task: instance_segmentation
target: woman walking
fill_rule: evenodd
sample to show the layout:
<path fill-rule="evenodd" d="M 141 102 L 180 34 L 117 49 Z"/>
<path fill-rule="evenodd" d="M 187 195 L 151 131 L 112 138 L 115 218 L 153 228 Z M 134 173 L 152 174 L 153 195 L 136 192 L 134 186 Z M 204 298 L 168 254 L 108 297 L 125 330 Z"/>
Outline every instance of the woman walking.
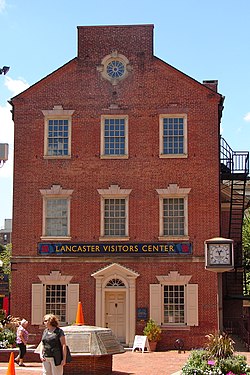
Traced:
<path fill-rule="evenodd" d="M 19 348 L 19 354 L 15 359 L 15 361 L 19 366 L 23 367 L 25 366 L 23 362 L 25 354 L 26 354 L 26 347 L 28 339 L 28 336 L 29 334 L 27 330 L 28 322 L 26 319 L 22 319 L 19 326 L 17 330 L 17 336 L 16 341 L 17 345 Z"/>
<path fill-rule="evenodd" d="M 46 314 L 44 318 L 45 329 L 42 336 L 42 342 L 40 354 L 40 358 L 42 362 L 43 370 L 43 375 L 63 375 L 63 367 L 66 362 L 66 342 L 64 332 L 59 326 L 58 320 L 56 316 L 52 314 Z"/>

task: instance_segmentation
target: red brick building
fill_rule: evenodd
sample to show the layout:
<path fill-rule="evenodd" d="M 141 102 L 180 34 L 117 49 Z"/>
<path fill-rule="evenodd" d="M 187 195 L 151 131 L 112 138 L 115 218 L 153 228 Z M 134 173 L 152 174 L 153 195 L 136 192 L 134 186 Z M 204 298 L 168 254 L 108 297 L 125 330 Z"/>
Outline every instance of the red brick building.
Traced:
<path fill-rule="evenodd" d="M 221 317 L 218 302 L 218 273 L 205 270 L 204 241 L 221 235 L 219 132 L 223 98 L 217 91 L 217 81 L 198 82 L 153 55 L 153 25 L 131 26 L 78 27 L 78 52 L 77 57 L 12 99 L 15 135 L 14 201 L 11 313 L 28 319 L 32 323 L 31 332 L 41 332 L 43 314 L 53 311 L 60 317 L 62 324 L 71 324 L 75 319 L 77 302 L 82 301 L 86 325 L 110 326 L 122 343 L 132 346 L 135 334 L 141 334 L 146 321 L 150 316 L 161 325 L 163 334 L 159 346 L 164 349 L 173 347 L 176 338 L 182 337 L 187 348 L 201 346 L 206 334 L 218 329 Z"/>

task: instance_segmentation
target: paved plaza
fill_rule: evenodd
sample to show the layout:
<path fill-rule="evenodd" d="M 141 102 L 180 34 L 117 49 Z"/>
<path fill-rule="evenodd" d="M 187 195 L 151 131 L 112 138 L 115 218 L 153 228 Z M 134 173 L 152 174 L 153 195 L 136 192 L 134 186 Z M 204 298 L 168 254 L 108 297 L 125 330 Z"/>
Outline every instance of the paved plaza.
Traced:
<path fill-rule="evenodd" d="M 122 354 L 113 355 L 113 368 L 112 375 L 167 375 L 178 374 L 186 360 L 189 354 L 188 352 L 179 354 L 177 351 L 159 352 L 143 352 L 145 353 L 137 352 L 133 352 L 129 351 Z M 16 365 L 16 375 L 38 375 L 42 374 L 41 367 L 41 363 L 26 363 L 26 367 L 22 368 Z M 8 363 L 0 363 L 0 374 L 5 375 L 8 367 Z"/>
<path fill-rule="evenodd" d="M 113 358 L 113 370 L 112 375 L 181 375 L 181 369 L 188 357 L 190 352 L 180 353 L 174 351 L 160 352 L 133 352 L 129 351 L 122 354 L 114 355 Z M 16 365 L 16 375 L 40 375 L 42 372 L 40 363 L 26 363 L 26 368 L 21 368 Z M 0 374 L 5 375 L 7 371 L 8 363 L 4 363 L 0 362 Z M 250 352 L 239 352 L 246 356 L 249 364 L 250 364 Z"/>

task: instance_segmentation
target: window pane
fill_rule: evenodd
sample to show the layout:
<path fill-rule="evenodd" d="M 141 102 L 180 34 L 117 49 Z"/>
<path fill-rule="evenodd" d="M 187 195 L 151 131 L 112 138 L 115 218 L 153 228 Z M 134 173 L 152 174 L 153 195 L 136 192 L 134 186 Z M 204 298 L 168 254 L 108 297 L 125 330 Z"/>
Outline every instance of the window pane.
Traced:
<path fill-rule="evenodd" d="M 46 314 L 47 314 L 51 313 L 56 315 L 61 323 L 66 323 L 66 285 L 46 285 Z"/>
<path fill-rule="evenodd" d="M 184 152 L 184 119 L 182 118 L 164 118 L 163 121 L 163 154 L 183 154 Z"/>
<path fill-rule="evenodd" d="M 104 235 L 107 236 L 125 236 L 126 234 L 126 212 L 125 199 L 105 199 L 104 206 Z"/>
<path fill-rule="evenodd" d="M 47 141 L 48 147 L 48 155 L 51 156 L 60 156 L 67 155 L 69 154 L 68 145 L 68 135 L 69 127 L 68 120 L 52 120 L 52 119 L 48 121 L 48 137 Z"/>
<path fill-rule="evenodd" d="M 125 119 L 120 119 L 116 118 L 114 119 L 105 119 L 104 134 L 104 149 L 105 155 L 124 155 L 125 153 Z"/>
<path fill-rule="evenodd" d="M 68 235 L 67 231 L 68 223 L 68 204 L 67 199 L 47 199 L 46 206 L 46 228 L 45 230 L 46 236 L 66 236 Z"/>
<path fill-rule="evenodd" d="M 163 200 L 163 235 L 168 236 L 173 236 L 184 235 L 184 226 L 185 222 L 184 207 L 184 198 L 168 198 L 164 199 Z"/>
<path fill-rule="evenodd" d="M 184 293 L 184 285 L 165 285 L 164 288 L 164 297 L 163 295 L 164 303 L 164 323 L 171 323 L 176 324 L 185 323 L 185 318 L 184 314 L 185 308 L 184 302 L 185 304 Z"/>

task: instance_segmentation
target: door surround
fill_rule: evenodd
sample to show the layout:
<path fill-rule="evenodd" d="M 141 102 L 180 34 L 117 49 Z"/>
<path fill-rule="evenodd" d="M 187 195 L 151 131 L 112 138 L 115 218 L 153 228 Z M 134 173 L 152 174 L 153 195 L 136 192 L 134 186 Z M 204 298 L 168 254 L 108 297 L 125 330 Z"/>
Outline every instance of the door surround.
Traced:
<path fill-rule="evenodd" d="M 96 326 L 105 327 L 105 291 L 111 290 L 107 287 L 107 283 L 113 278 L 120 279 L 124 284 L 123 291 L 125 288 L 126 308 L 126 316 L 125 320 L 126 334 L 126 345 L 132 347 L 133 345 L 135 333 L 136 311 L 136 279 L 139 275 L 138 273 L 117 263 L 113 263 L 94 273 L 91 276 L 95 278 L 96 282 L 96 293 L 95 316 L 95 322 Z M 120 290 L 119 285 L 116 291 Z"/>

